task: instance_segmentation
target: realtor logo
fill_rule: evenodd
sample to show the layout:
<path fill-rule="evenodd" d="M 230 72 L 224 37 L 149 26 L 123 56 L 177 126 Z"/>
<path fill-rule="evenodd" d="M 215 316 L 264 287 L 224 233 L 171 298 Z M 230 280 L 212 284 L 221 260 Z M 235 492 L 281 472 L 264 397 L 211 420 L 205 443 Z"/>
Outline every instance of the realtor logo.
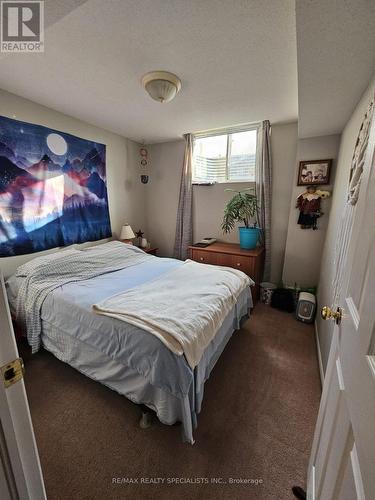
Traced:
<path fill-rule="evenodd" d="M 3 0 L 1 3 L 1 52 L 14 52 L 18 53 L 33 52 L 44 52 L 44 1 L 20 0 Z"/>

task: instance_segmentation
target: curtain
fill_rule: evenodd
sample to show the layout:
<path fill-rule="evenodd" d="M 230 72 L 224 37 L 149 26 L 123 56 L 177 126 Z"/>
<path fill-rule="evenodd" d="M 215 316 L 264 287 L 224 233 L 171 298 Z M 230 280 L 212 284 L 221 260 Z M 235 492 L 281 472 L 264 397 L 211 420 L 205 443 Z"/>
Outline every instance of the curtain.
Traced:
<path fill-rule="evenodd" d="M 181 178 L 179 199 L 177 216 L 175 242 L 174 249 L 174 257 L 181 260 L 185 260 L 188 256 L 188 246 L 192 244 L 193 240 L 192 223 L 192 192 L 193 188 L 192 183 L 192 166 L 193 144 L 193 139 L 191 134 L 184 135 L 185 143 L 185 151 Z"/>
<path fill-rule="evenodd" d="M 270 281 L 271 259 L 271 205 L 272 173 L 271 144 L 270 142 L 271 130 L 270 122 L 267 120 L 262 122 L 258 135 L 258 149 L 259 153 L 255 171 L 256 194 L 259 208 L 257 216 L 257 222 L 261 232 L 262 243 L 265 247 L 265 259 L 263 281 Z"/>

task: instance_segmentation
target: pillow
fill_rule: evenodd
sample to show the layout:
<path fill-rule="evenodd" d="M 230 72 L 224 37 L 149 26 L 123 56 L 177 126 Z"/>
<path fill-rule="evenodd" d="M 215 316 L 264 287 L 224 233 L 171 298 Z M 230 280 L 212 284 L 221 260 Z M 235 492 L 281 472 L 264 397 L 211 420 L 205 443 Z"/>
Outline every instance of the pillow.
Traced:
<path fill-rule="evenodd" d="M 113 247 L 121 245 L 123 245 L 123 243 L 117 240 L 113 240 L 105 243 L 101 243 L 89 246 L 81 249 L 80 251 L 85 252 L 89 252 L 95 250 L 109 247 Z"/>
<path fill-rule="evenodd" d="M 15 275 L 17 277 L 26 277 L 39 265 L 43 263 L 52 262 L 58 258 L 74 254 L 80 253 L 80 251 L 74 248 L 65 250 L 59 251 L 53 253 L 40 256 L 33 259 L 24 264 L 17 268 Z"/>
<path fill-rule="evenodd" d="M 108 248 L 115 248 L 117 247 L 123 249 L 125 254 L 128 250 L 131 253 L 144 253 L 143 250 L 134 245 L 121 242 L 121 241 L 116 240 L 112 240 L 112 241 L 95 245 L 81 249 L 81 252 L 86 252 L 95 251 Z"/>

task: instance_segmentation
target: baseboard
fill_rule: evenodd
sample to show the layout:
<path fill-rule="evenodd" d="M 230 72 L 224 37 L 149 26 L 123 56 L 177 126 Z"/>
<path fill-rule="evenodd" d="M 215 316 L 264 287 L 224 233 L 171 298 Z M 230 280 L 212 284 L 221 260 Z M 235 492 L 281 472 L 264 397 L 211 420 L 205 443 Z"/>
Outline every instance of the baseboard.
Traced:
<path fill-rule="evenodd" d="M 316 346 L 318 361 L 320 377 L 322 387 L 323 387 L 324 379 L 324 373 L 322 360 L 320 344 L 319 339 L 317 321 L 315 320 L 314 324 L 315 336 Z"/>

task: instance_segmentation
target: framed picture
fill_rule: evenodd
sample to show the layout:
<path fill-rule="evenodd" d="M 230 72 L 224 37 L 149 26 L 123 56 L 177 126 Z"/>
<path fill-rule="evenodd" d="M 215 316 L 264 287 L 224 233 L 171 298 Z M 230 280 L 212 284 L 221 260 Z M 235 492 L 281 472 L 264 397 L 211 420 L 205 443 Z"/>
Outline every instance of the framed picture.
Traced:
<path fill-rule="evenodd" d="M 328 159 L 324 160 L 300 161 L 299 166 L 298 182 L 297 183 L 298 186 L 307 185 L 320 185 L 329 184 L 331 166 L 332 164 L 332 159 Z"/>

